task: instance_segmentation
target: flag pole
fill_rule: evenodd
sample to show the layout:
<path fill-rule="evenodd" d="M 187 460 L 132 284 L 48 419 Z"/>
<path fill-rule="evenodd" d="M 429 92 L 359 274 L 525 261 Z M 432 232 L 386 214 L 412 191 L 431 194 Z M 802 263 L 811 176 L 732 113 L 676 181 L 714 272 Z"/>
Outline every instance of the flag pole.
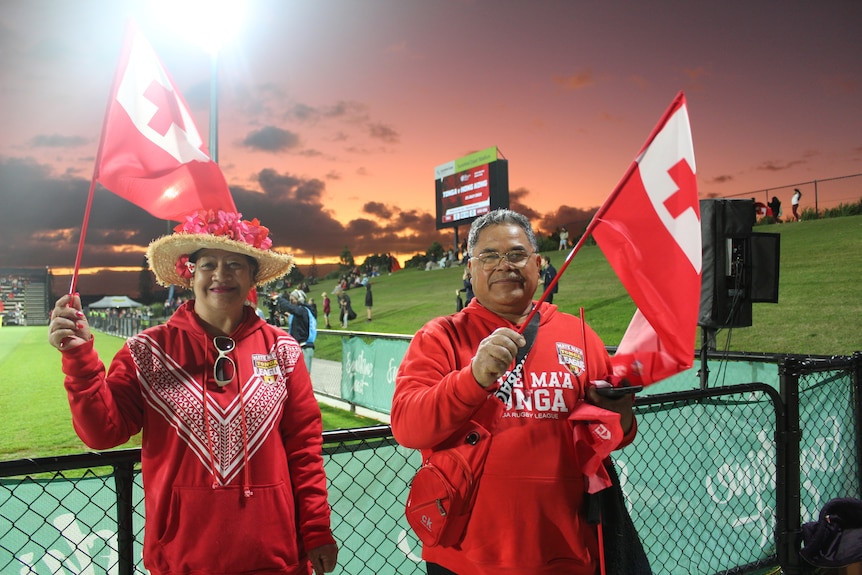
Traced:
<path fill-rule="evenodd" d="M 76 287 L 82 256 L 88 224 L 93 200 L 96 181 L 96 170 L 94 167 L 94 173 L 90 184 L 88 196 L 77 249 L 76 258 L 68 294 L 74 296 Z"/>

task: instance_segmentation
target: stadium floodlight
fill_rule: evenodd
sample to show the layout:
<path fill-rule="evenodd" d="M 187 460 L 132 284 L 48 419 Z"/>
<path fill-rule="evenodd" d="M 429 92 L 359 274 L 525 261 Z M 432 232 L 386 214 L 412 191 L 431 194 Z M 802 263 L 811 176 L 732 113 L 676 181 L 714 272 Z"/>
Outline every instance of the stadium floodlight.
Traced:
<path fill-rule="evenodd" d="M 211 56 L 210 93 L 209 152 L 213 161 L 218 162 L 218 54 L 221 47 L 234 36 L 244 18 L 247 4 L 246 0 L 160 0 L 157 4 L 161 13 L 166 15 L 165 22 L 172 25 L 177 36 L 187 39 L 205 49 Z"/>

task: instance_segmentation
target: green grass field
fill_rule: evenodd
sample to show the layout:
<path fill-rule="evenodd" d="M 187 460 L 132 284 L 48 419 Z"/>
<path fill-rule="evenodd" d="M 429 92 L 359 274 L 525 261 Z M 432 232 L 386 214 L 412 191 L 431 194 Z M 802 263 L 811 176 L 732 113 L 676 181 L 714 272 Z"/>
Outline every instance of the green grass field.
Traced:
<path fill-rule="evenodd" d="M 781 237 L 779 304 L 755 304 L 753 327 L 719 331 L 717 347 L 734 351 L 828 355 L 848 355 L 862 349 L 862 235 L 862 215 L 756 227 L 755 232 L 779 232 Z M 60 367 L 60 354 L 46 343 L 46 327 L 0 327 L 0 438 L 0 460 L 77 453 L 87 450 L 72 430 Z M 350 330 L 385 333 L 412 334 L 430 318 L 455 312 L 455 290 L 461 287 L 462 268 L 426 271 L 406 270 L 373 279 L 374 307 L 373 322 L 364 321 L 364 290 L 349 290 L 359 318 L 350 324 Z M 597 246 L 586 246 L 579 252 L 561 279 L 555 302 L 565 311 L 576 314 L 584 306 L 587 320 L 609 346 L 618 344 L 634 311 L 634 305 Z M 375 423 L 323 405 L 325 428 L 330 429 L 365 426 Z M 341 338 L 336 330 L 319 336 L 316 357 L 341 360 Z M 122 338 L 98 335 L 96 345 L 103 359 L 112 357 L 122 344 Z M 331 292 L 333 285 L 322 283 L 315 286 L 312 296 L 321 308 L 321 291 Z M 564 260 L 565 252 L 549 252 L 557 269 Z"/>

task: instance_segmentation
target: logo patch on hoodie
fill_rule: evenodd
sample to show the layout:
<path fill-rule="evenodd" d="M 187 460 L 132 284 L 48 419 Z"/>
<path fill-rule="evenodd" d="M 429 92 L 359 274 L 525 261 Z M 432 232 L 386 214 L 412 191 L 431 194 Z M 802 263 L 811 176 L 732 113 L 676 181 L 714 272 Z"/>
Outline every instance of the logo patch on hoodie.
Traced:
<path fill-rule="evenodd" d="M 571 344 L 563 342 L 557 342 L 556 345 L 559 363 L 565 367 L 569 372 L 576 376 L 580 375 L 584 370 L 585 365 L 584 354 L 582 349 Z"/>
<path fill-rule="evenodd" d="M 262 379 L 266 384 L 274 384 L 281 375 L 278 361 L 274 354 L 252 354 L 252 361 L 254 374 Z"/>

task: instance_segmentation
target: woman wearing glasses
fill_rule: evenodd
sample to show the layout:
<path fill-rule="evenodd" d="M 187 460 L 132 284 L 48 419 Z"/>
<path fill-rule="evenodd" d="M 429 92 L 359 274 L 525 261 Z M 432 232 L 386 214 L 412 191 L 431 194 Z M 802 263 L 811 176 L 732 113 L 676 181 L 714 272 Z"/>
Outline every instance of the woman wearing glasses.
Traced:
<path fill-rule="evenodd" d="M 119 446 L 142 430 L 142 471 L 145 493 L 144 565 L 152 575 L 187 573 L 259 573 L 300 574 L 331 572 L 335 566 L 338 551 L 332 534 L 321 450 L 321 418 L 299 344 L 284 331 L 261 320 L 246 300 L 255 284 L 265 284 L 287 274 L 293 266 L 292 256 L 273 251 L 268 229 L 235 213 L 200 211 L 175 228 L 175 233 L 152 241 L 147 253 L 149 265 L 161 286 L 177 285 L 194 291 L 194 299 L 181 306 L 167 322 L 129 339 L 106 371 L 93 346 L 93 338 L 78 295 L 61 296 L 53 310 L 48 341 L 62 352 L 62 363 L 75 429 L 85 444 L 97 450 Z"/>

